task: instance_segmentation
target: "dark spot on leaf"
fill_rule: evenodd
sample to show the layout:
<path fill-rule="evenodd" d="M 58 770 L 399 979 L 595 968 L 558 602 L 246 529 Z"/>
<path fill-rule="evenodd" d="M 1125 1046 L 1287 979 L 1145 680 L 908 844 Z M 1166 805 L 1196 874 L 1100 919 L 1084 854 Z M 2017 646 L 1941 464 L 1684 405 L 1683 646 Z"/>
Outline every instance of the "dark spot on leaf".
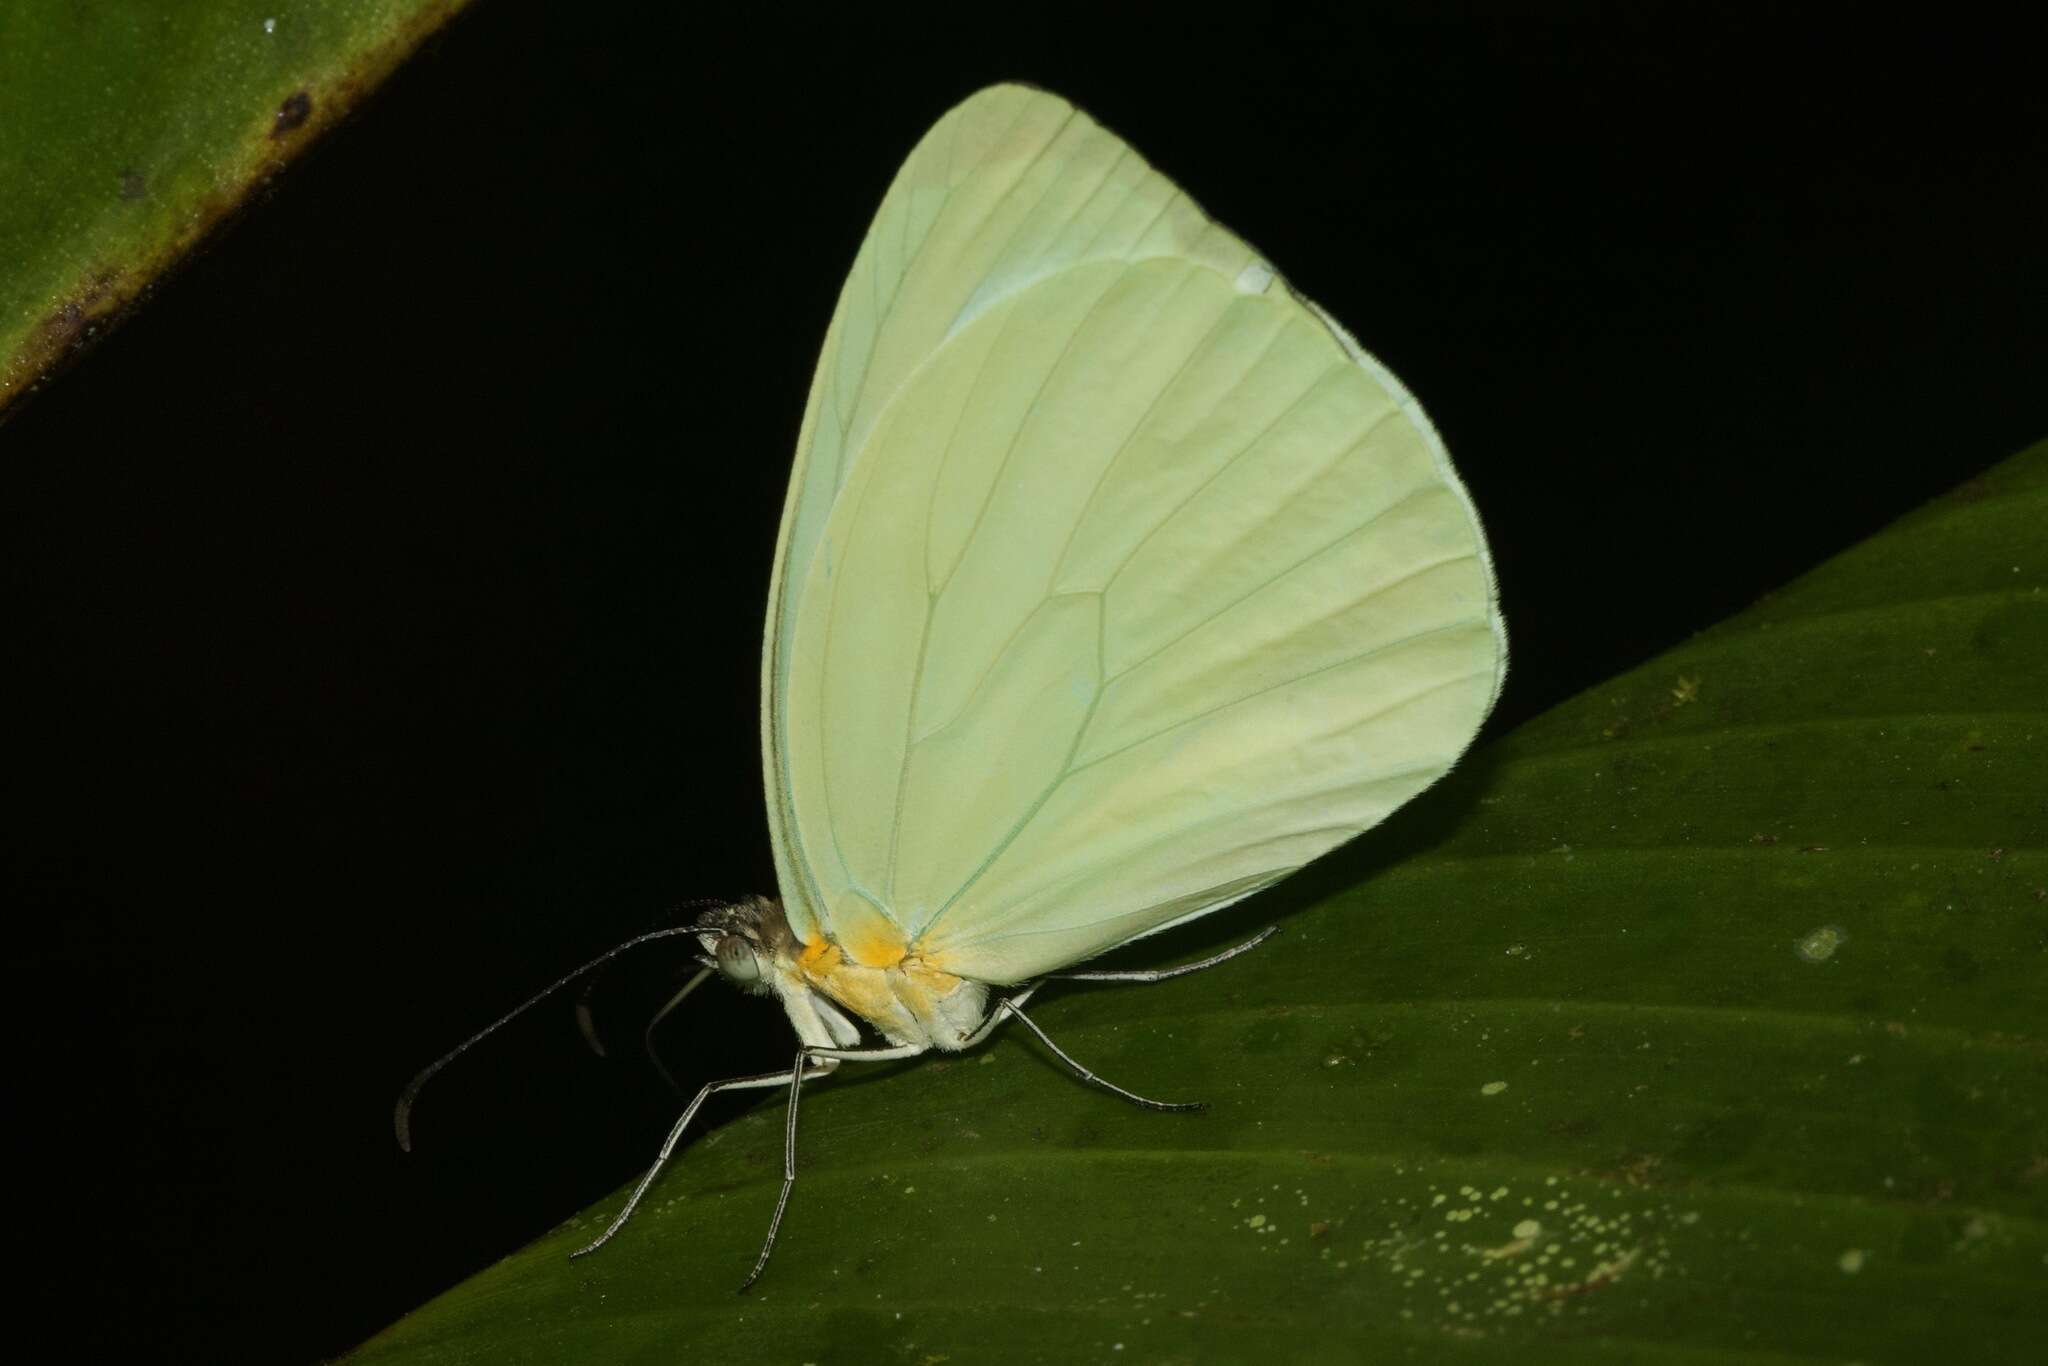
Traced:
<path fill-rule="evenodd" d="M 1981 964 L 1971 952 L 1959 946 L 1952 946 L 1943 953 L 1942 964 L 1945 975 L 1956 984 L 1966 984 L 1978 978 L 1982 972 Z"/>
<path fill-rule="evenodd" d="M 146 178 L 138 171 L 130 169 L 121 172 L 118 178 L 118 197 L 125 201 L 136 201 L 144 198 L 147 192 Z"/>
<path fill-rule="evenodd" d="M 1934 1216 L 1923 1215 L 1910 1220 L 1900 1238 L 1899 1247 L 1901 1259 L 1907 1263 L 1926 1264 L 1941 1260 L 1945 1254 L 1951 1238 L 1943 1220 Z"/>
<path fill-rule="evenodd" d="M 1655 1183 L 1654 1172 L 1664 1161 L 1660 1156 L 1644 1153 L 1634 1153 L 1626 1157 L 1617 1170 L 1618 1176 L 1630 1186 L 1645 1187 Z"/>
<path fill-rule="evenodd" d="M 1989 662 L 2024 671 L 2048 652 L 2048 603 L 2029 600 L 2012 604 L 1986 617 L 1973 633 L 1971 643 L 1975 651 Z"/>
<path fill-rule="evenodd" d="M 1760 1140 L 1766 1128 L 1764 1115 L 1756 1109 L 1732 1110 L 1709 1120 L 1681 1139 L 1670 1156 L 1681 1167 L 1730 1167 L 1748 1155 Z"/>
<path fill-rule="evenodd" d="M 1439 1152 L 1452 1156 L 1470 1156 L 1483 1150 L 1486 1141 L 1478 1132 L 1461 1129 L 1453 1130 L 1445 1129 L 1432 1136 Z"/>
<path fill-rule="evenodd" d="M 1803 854 L 1808 853 L 1827 852 L 1830 847 L 1823 845 L 1810 845 L 1801 847 L 1798 851 Z"/>
<path fill-rule="evenodd" d="M 72 298 L 53 310 L 40 324 L 43 345 L 54 355 L 67 355 L 80 349 L 98 332 L 106 310 L 97 308 L 108 296 L 116 277 L 110 272 L 101 272 Z"/>
<path fill-rule="evenodd" d="M 304 125 L 312 112 L 313 102 L 309 94 L 304 91 L 298 91 L 287 97 L 281 104 L 275 114 L 271 136 L 275 138 L 285 136 Z"/>
<path fill-rule="evenodd" d="M 1780 841 L 1778 836 L 1767 834 L 1759 833 L 1752 836 L 1752 843 L 1760 845 L 1774 845 Z"/>

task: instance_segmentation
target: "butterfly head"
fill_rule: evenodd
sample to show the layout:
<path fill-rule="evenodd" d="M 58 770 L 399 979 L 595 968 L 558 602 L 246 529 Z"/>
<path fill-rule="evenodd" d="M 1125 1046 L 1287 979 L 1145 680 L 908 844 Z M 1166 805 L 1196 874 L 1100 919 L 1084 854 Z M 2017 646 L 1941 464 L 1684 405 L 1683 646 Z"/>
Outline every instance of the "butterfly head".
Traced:
<path fill-rule="evenodd" d="M 729 905 L 716 907 L 699 917 L 695 929 L 702 951 L 699 961 L 734 985 L 754 993 L 769 993 L 772 964 L 791 955 L 796 941 L 777 902 L 757 896 Z"/>

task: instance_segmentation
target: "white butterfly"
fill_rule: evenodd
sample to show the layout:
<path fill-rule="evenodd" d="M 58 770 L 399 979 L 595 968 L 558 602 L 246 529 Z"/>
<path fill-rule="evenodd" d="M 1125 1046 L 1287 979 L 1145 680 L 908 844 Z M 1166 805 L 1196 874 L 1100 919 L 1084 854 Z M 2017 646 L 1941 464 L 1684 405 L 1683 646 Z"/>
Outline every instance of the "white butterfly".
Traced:
<path fill-rule="evenodd" d="M 788 1086 L 790 1155 L 770 1234 L 747 1285 L 764 1269 L 794 1180 L 793 1143 L 800 1085 L 840 1065 L 973 1047 L 1019 1008 L 1048 974 L 1248 897 L 1373 825 L 1449 771 L 1500 693 L 1507 653 L 1484 533 L 1440 440 L 1413 397 L 1326 314 L 1118 139 L 1054 94 L 1007 84 L 974 94 L 926 134 L 892 183 L 843 289 L 811 390 L 781 530 L 763 651 L 763 757 L 781 901 L 753 898 L 667 932 L 697 935 L 709 972 L 780 1000 L 801 1044 L 790 1070 L 705 1085 L 598 1246 L 623 1224 L 707 1096 L 721 1090 Z M 1250 945 L 1172 972 L 1064 975 L 1150 981 L 1217 963 Z M 863 1047 L 862 1023 L 887 1042 Z"/>

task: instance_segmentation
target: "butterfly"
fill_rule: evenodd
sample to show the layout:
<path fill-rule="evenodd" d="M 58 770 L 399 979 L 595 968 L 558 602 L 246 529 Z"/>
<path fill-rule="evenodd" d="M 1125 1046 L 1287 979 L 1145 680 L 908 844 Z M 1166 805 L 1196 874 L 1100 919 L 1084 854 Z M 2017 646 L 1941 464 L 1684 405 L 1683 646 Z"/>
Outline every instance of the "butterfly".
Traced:
<path fill-rule="evenodd" d="M 729 1089 L 788 1088 L 784 1182 L 748 1287 L 766 1268 L 795 1179 L 794 1144 L 801 1087 L 843 1065 L 970 1049 L 1014 1019 L 1084 1078 L 1140 1105 L 1172 1110 L 1100 1079 L 1056 1047 L 1022 1009 L 1045 980 L 1154 981 L 1217 965 L 1266 937 L 1174 970 L 1070 971 L 1084 960 L 1239 902 L 1369 828 L 1451 769 L 1500 695 L 1508 653 L 1488 549 L 1476 511 L 1420 405 L 1344 329 L 1119 139 L 1056 94 L 1005 84 L 972 95 L 926 133 L 897 174 L 858 253 L 826 335 L 799 438 L 774 567 L 762 660 L 762 755 L 780 899 L 754 897 L 625 943 L 550 989 L 653 937 L 694 937 L 701 967 L 682 995 L 712 975 L 779 1001 L 799 1041 L 790 1068 L 702 1086 L 595 1250 L 623 1226 L 709 1096 Z M 417 1087 L 469 1043 L 416 1078 L 396 1116 L 403 1145 Z"/>

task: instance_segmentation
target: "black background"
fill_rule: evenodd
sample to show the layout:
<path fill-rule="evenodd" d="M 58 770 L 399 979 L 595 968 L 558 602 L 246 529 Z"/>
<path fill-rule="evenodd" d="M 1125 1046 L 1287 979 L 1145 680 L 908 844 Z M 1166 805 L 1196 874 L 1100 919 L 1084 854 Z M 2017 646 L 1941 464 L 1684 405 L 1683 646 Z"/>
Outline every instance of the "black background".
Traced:
<path fill-rule="evenodd" d="M 387 1107 L 412 1070 L 549 976 L 671 915 L 679 899 L 773 888 L 756 753 L 758 631 L 787 465 L 814 357 L 846 267 L 899 159 L 943 109 L 987 81 L 1023 77 L 1076 99 L 1265 252 L 1404 378 L 1435 416 L 1490 527 L 1516 656 L 1496 733 L 1687 636 L 2048 431 L 2040 86 L 2015 36 L 1966 25 L 1874 32 L 1869 19 L 1642 18 L 1632 5 L 1499 14 L 1435 5 L 1195 20 L 1185 8 L 1120 10 L 1114 22 L 1008 7 L 895 24 L 484 0 L 207 247 L 109 340 L 0 429 L 0 516 L 10 708 L 4 899 L 11 916 L 13 1234 L 74 1357 L 293 1363 L 336 1352 L 629 1178 L 651 1153 L 676 1104 L 645 1066 L 587 1057 L 563 1006 L 515 1028 L 427 1093 L 411 1159 L 392 1146 Z M 674 1020 L 670 1058 L 690 1080 L 784 1058 L 773 1008 L 709 991 Z M 660 949 L 601 984 L 594 1006 L 624 1045 L 675 971 Z"/>

